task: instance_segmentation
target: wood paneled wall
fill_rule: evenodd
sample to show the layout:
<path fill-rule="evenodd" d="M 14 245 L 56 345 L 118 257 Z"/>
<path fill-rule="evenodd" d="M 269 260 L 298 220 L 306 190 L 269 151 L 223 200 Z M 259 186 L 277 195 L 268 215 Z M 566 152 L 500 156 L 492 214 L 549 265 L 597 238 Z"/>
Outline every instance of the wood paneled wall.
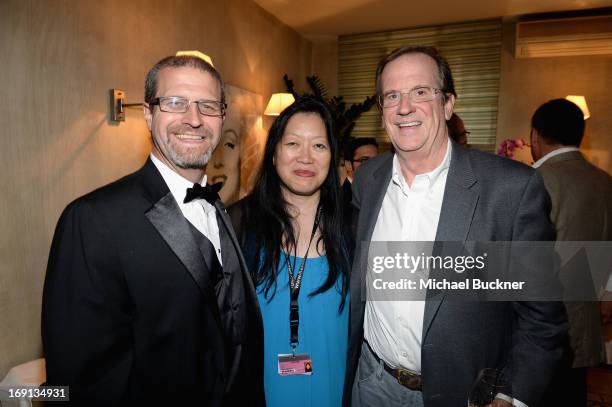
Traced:
<path fill-rule="evenodd" d="M 262 95 L 266 102 L 270 94 L 284 89 L 282 75 L 286 72 L 302 87 L 311 67 L 311 44 L 249 0 L 200 1 L 192 0 L 1 0 L 0 5 L 0 53 L 4 72 L 0 77 L 0 152 L 2 193 L 0 199 L 0 380 L 12 366 L 41 356 L 40 323 L 41 294 L 50 242 L 60 212 L 70 200 L 139 168 L 150 151 L 149 135 L 140 110 L 128 110 L 126 122 L 117 125 L 108 123 L 108 90 L 113 87 L 126 90 L 128 102 L 142 101 L 144 77 L 148 69 L 158 60 L 179 50 L 200 50 L 210 55 L 227 83 Z"/>

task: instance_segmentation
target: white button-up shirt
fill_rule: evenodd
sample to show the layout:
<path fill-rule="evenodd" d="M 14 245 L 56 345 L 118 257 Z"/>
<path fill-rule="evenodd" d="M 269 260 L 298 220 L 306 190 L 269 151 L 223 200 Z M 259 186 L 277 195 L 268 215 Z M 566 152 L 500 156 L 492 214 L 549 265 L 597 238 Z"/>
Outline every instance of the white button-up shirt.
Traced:
<path fill-rule="evenodd" d="M 397 156 L 393 158 L 392 176 L 385 194 L 372 237 L 371 241 L 435 241 L 451 156 L 452 144 L 449 140 L 445 156 L 440 165 L 431 172 L 416 175 L 410 187 L 404 179 Z M 374 352 L 391 367 L 407 369 L 417 373 L 421 373 L 421 346 L 425 301 L 367 301 L 365 310 L 364 335 Z"/>
<path fill-rule="evenodd" d="M 199 231 L 210 240 L 214 247 L 218 260 L 222 265 L 221 252 L 221 246 L 219 233 L 219 229 L 216 216 L 216 208 L 204 199 L 195 199 L 187 203 L 183 203 L 186 193 L 187 188 L 191 188 L 194 184 L 174 171 L 151 153 L 150 158 L 161 174 L 171 193 L 178 204 L 185 218 Z M 207 177 L 205 174 L 200 185 L 206 186 Z"/>

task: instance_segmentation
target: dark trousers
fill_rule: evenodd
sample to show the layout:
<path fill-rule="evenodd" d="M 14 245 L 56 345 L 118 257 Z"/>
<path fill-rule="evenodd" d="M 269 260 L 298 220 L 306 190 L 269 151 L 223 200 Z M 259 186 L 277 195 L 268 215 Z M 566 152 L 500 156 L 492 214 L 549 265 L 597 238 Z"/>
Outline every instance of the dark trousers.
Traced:
<path fill-rule="evenodd" d="M 558 370 L 542 401 L 539 406 L 544 407 L 572 406 L 573 407 L 586 407 L 587 395 L 587 368 L 575 368 L 565 367 Z"/>

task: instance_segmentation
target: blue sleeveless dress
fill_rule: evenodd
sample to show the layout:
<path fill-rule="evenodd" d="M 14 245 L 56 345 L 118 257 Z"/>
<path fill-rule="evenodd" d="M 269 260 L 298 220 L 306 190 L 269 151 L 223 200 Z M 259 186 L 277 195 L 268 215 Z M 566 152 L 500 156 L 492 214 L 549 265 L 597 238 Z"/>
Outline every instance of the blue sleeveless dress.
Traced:
<path fill-rule="evenodd" d="M 307 406 L 320 407 L 341 405 L 347 355 L 349 300 L 347 296 L 343 310 L 339 313 L 339 305 L 341 301 L 341 280 L 336 281 L 336 286 L 323 293 L 311 297 L 307 296 L 320 287 L 328 276 L 328 265 L 326 256 L 308 259 L 305 268 L 299 296 L 299 343 L 295 353 L 309 353 L 312 359 L 312 375 L 279 376 L 278 371 L 278 354 L 290 354 L 289 301 L 290 303 L 288 272 L 284 255 L 282 253 L 275 292 L 272 298 L 265 298 L 262 285 L 258 286 L 257 293 L 263 319 L 264 331 L 264 379 L 266 402 L 269 407 L 284 406 Z M 290 260 L 296 274 L 304 259 L 291 256 Z M 269 294 L 274 292 L 273 286 Z"/>

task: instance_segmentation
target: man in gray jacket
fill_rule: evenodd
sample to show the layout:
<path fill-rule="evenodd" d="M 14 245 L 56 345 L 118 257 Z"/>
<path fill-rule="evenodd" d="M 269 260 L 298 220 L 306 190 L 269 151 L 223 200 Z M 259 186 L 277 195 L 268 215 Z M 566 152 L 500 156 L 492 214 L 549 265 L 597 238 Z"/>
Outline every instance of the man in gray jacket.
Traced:
<path fill-rule="evenodd" d="M 550 217 L 556 228 L 558 241 L 612 241 L 612 179 L 607 173 L 588 162 L 578 150 L 583 137 L 585 125 L 582 111 L 573 103 L 564 99 L 554 99 L 540 106 L 534 113 L 531 123 L 531 134 L 532 154 L 535 161 L 534 166 L 541 175 L 552 201 Z M 570 324 L 570 337 L 573 354 L 572 368 L 557 377 L 550 393 L 556 397 L 563 397 L 558 401 L 565 405 L 586 406 L 586 367 L 595 366 L 603 361 L 603 343 L 598 302 L 565 302 Z"/>
<path fill-rule="evenodd" d="M 365 406 L 419 406 L 432 407 L 465 406 L 472 386 L 482 368 L 505 369 L 513 391 L 495 401 L 495 405 L 537 406 L 561 358 L 567 325 L 562 303 L 515 301 L 509 302 L 453 301 L 445 293 L 419 301 L 377 301 L 362 295 L 368 275 L 366 243 L 380 241 L 423 242 L 554 241 L 554 229 L 547 217 L 549 202 L 541 177 L 532 169 L 519 163 L 458 145 L 449 138 L 446 122 L 452 115 L 456 94 L 450 68 L 445 59 L 433 47 L 403 47 L 392 52 L 379 62 L 376 87 L 383 124 L 396 153 L 386 153 L 370 160 L 358 171 L 353 188 L 353 205 L 358 212 L 356 231 L 357 244 L 351 279 L 350 339 L 344 403 Z"/>

